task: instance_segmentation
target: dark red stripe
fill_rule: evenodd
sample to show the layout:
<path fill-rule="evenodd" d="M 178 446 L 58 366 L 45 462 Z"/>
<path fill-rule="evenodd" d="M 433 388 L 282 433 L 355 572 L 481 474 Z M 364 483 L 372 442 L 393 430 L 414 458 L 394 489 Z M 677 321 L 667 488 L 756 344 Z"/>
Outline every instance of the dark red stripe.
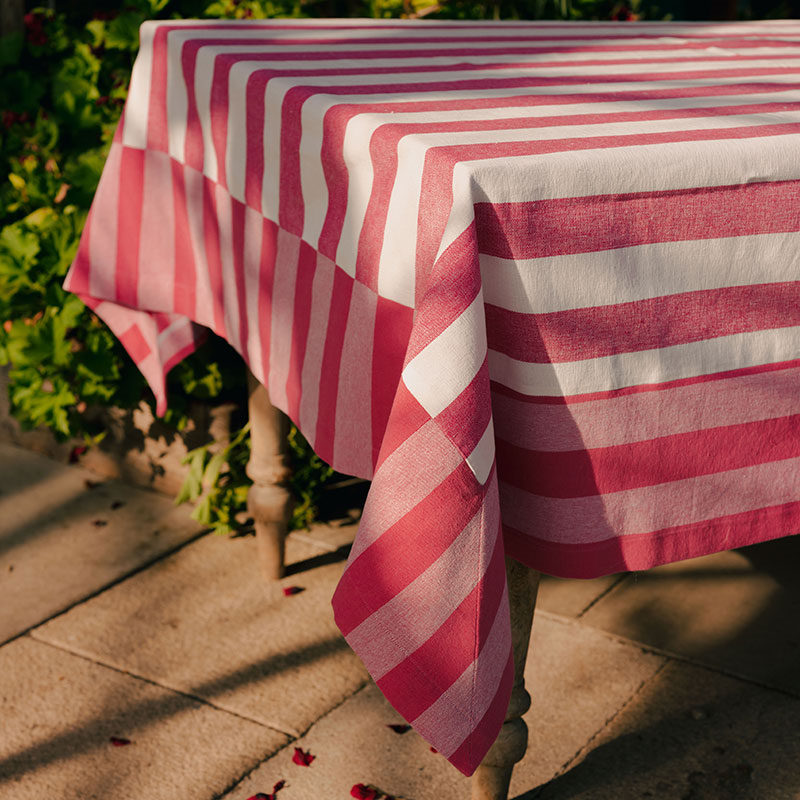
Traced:
<path fill-rule="evenodd" d="M 313 281 L 316 268 L 316 252 L 305 241 L 301 241 L 299 247 L 299 255 L 296 275 L 290 359 L 286 388 L 288 406 L 287 411 L 289 417 L 295 420 L 299 419 L 299 409 L 302 392 L 302 369 L 306 351 L 310 323 Z"/>
<path fill-rule="evenodd" d="M 499 477 L 501 481 L 540 496 L 556 498 L 577 498 L 644 487 L 738 469 L 800 456 L 800 414 L 785 417 L 706 429 L 602 448 L 556 452 L 530 450 L 506 441 L 498 440 L 496 454 Z"/>
<path fill-rule="evenodd" d="M 800 501 L 754 510 L 647 533 L 626 535 L 591 543 L 565 544 L 548 541 L 504 525 L 504 540 L 507 554 L 530 567 L 558 577 L 590 579 L 613 573 L 647 569 L 666 563 L 670 563 L 792 535 L 800 531 Z"/>
<path fill-rule="evenodd" d="M 320 372 L 317 426 L 313 444 L 316 452 L 329 465 L 333 460 L 336 411 L 342 350 L 349 312 L 353 285 L 353 279 L 340 268 L 335 268 L 325 344 Z"/>
<path fill-rule="evenodd" d="M 372 444 L 373 468 L 377 463 L 396 393 L 400 383 L 402 370 L 414 319 L 414 310 L 379 295 L 377 298 L 372 356 Z"/>
<path fill-rule="evenodd" d="M 514 679 L 514 669 L 513 654 L 509 653 L 508 660 L 495 694 L 488 709 L 471 734 L 467 737 L 459 748 L 447 760 L 464 774 L 470 777 L 481 762 L 489 749 L 494 743 L 505 720 Z"/>
<path fill-rule="evenodd" d="M 239 319 L 239 337 L 240 349 L 243 354 L 247 353 L 248 346 L 249 328 L 247 305 L 247 292 L 245 282 L 245 270 L 244 261 L 245 237 L 246 207 L 238 200 L 231 198 L 232 224 L 232 239 L 233 269 L 236 283 L 237 303 Z"/>
<path fill-rule="evenodd" d="M 269 383 L 273 287 L 277 252 L 277 240 L 278 226 L 270 220 L 264 219 L 263 224 L 259 274 L 258 321 L 259 338 L 261 347 L 262 373 L 265 385 Z"/>
<path fill-rule="evenodd" d="M 145 151 L 134 148 L 122 147 L 119 180 L 121 186 L 125 186 L 125 190 L 118 193 L 119 202 L 117 218 L 117 247 L 115 271 L 116 287 L 116 302 L 133 308 L 137 308 L 138 300 L 139 250 L 142 213 Z"/>
<path fill-rule="evenodd" d="M 190 227 L 183 165 L 171 158 L 173 196 L 175 248 L 174 253 L 175 262 L 174 267 L 173 309 L 176 313 L 185 315 L 192 319 L 196 319 L 196 271 Z"/>
<path fill-rule="evenodd" d="M 525 362 L 546 363 L 567 362 L 667 347 L 742 333 L 800 325 L 800 281 L 792 282 L 729 287 L 653 298 L 634 302 L 540 314 L 527 314 L 510 311 L 486 304 L 488 348 Z M 796 221 L 800 230 L 800 215 Z"/>
<path fill-rule="evenodd" d="M 226 338 L 226 328 L 224 310 L 224 288 L 220 247 L 219 218 L 217 212 L 215 190 L 216 184 L 203 175 L 203 223 L 204 247 L 208 269 L 208 274 L 213 310 L 213 320 L 214 332 L 222 338 Z"/>
<path fill-rule="evenodd" d="M 475 211 L 481 253 L 505 258 L 522 259 L 606 250 L 653 243 L 800 231 L 800 181 L 792 180 L 645 192 L 604 195 L 512 203 L 476 203 Z M 548 151 L 651 144 L 673 141 L 692 141 L 800 133 L 800 124 L 783 125 L 728 129 L 716 136 L 706 131 L 691 131 L 641 136 L 604 137 L 548 143 Z"/>

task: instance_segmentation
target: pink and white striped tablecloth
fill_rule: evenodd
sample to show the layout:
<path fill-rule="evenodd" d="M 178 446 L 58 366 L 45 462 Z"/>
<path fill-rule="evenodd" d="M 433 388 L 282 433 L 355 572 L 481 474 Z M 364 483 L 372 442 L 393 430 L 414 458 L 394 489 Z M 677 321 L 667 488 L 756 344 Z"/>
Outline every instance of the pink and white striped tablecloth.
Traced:
<path fill-rule="evenodd" d="M 800 21 L 724 24 L 593 24 L 281 20 L 269 22 L 165 22 L 144 24 L 128 102 L 67 283 L 117 332 L 166 409 L 164 373 L 194 348 L 202 325 L 231 342 L 322 457 L 341 471 L 373 479 L 362 523 L 334 602 L 337 623 L 391 702 L 435 748 L 466 774 L 474 770 L 497 733 L 506 710 L 512 677 L 504 552 L 549 574 L 584 577 L 654 565 L 796 533 L 800 522 Z"/>

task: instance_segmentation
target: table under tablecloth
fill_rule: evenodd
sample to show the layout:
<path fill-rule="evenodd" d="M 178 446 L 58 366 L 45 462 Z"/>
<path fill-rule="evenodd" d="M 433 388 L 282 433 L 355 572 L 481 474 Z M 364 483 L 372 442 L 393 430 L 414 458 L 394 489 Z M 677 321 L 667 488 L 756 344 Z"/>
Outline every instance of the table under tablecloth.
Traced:
<path fill-rule="evenodd" d="M 495 737 L 506 713 L 512 677 L 504 554 L 556 576 L 583 577 L 637 569 L 796 533 L 800 523 L 800 23 L 499 23 L 283 20 L 266 22 L 146 22 L 126 106 L 67 284 L 116 332 L 166 409 L 165 374 L 211 329 L 231 343 L 324 459 L 341 471 L 373 480 L 356 541 L 333 602 L 337 623 L 390 701 L 438 751 L 465 773 L 474 769 Z"/>

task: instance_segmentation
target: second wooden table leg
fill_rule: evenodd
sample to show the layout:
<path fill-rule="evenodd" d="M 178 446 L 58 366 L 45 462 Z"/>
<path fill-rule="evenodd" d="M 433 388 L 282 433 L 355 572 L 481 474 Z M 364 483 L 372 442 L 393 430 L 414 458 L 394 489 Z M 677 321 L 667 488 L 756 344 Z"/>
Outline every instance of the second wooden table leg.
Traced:
<path fill-rule="evenodd" d="M 527 748 L 528 732 L 526 724 L 521 718 L 530 706 L 530 696 L 524 687 L 524 671 L 540 574 L 507 557 L 506 564 L 510 609 L 512 642 L 514 661 L 514 682 L 506 719 L 495 742 L 472 777 L 472 800 L 506 800 L 514 764 L 523 758 Z"/>
<path fill-rule="evenodd" d="M 248 510 L 254 519 L 259 557 L 260 568 L 265 578 L 275 580 L 283 576 L 285 539 L 291 513 L 292 497 L 287 487 L 291 473 L 287 449 L 288 419 L 270 403 L 267 389 L 248 373 L 249 402 L 249 414 L 251 429 L 251 453 L 247 468 L 247 474 L 253 481 L 248 496 Z"/>

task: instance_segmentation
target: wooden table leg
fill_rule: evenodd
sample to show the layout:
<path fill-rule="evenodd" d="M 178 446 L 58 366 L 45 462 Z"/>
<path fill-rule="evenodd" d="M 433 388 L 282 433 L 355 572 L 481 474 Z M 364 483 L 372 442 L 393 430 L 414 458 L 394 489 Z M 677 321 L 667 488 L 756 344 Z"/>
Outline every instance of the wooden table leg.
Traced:
<path fill-rule="evenodd" d="M 512 642 L 514 657 L 515 678 L 506 719 L 495 742 L 472 777 L 472 800 L 507 800 L 509 785 L 514 764 L 522 759 L 526 751 L 528 736 L 527 724 L 520 718 L 530 707 L 531 699 L 524 685 L 524 671 L 540 574 L 507 557 L 506 566 L 509 594 Z"/>
<path fill-rule="evenodd" d="M 270 403 L 267 389 L 248 372 L 249 402 L 249 414 L 251 429 L 251 453 L 247 468 L 247 474 L 253 481 L 248 496 L 248 510 L 254 519 L 260 568 L 264 577 L 271 581 L 283 577 L 285 540 L 292 507 L 292 497 L 287 487 L 291 472 L 287 450 L 288 419 Z"/>

